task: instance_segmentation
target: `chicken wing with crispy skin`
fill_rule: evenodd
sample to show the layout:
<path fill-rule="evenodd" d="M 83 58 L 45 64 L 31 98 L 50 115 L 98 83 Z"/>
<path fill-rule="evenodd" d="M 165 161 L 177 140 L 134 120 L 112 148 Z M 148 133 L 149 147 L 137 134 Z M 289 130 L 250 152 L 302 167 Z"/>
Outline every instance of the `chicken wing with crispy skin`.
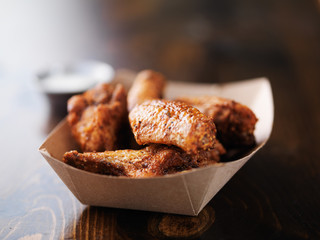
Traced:
<path fill-rule="evenodd" d="M 207 116 L 211 117 L 216 125 L 217 131 L 217 138 L 221 141 L 224 146 L 250 146 L 255 143 L 255 139 L 254 135 L 255 125 L 258 120 L 252 110 L 246 106 L 239 103 L 233 100 L 223 98 L 214 96 L 201 96 L 199 97 L 181 97 L 176 99 L 177 101 L 186 103 L 195 107 Z"/>
<path fill-rule="evenodd" d="M 127 115 L 126 97 L 127 95 L 125 90 L 122 85 L 119 84 L 115 86 L 108 84 L 100 84 L 80 95 L 76 95 L 70 98 L 68 102 L 68 113 L 67 120 L 71 129 L 72 134 L 84 152 L 93 151 L 97 151 L 114 150 L 116 146 L 117 133 Z"/>
<path fill-rule="evenodd" d="M 147 101 L 135 107 L 129 114 L 129 121 L 137 143 L 141 145 L 145 144 L 154 143 L 178 146 L 189 153 L 197 153 L 198 150 L 206 150 L 214 148 L 215 141 L 216 129 L 212 119 L 206 116 L 197 109 L 184 103 L 165 100 L 154 100 L 150 101 Z"/>
<path fill-rule="evenodd" d="M 166 81 L 165 77 L 161 74 L 157 72 L 150 70 L 146 70 L 139 72 L 134 81 L 132 86 L 128 92 L 128 109 L 129 113 L 135 106 L 135 105 L 140 104 L 146 100 L 159 99 L 162 97 L 164 88 L 166 83 Z"/>
<path fill-rule="evenodd" d="M 220 148 L 209 151 L 201 151 L 196 154 L 189 154 L 178 148 L 173 146 L 157 145 L 155 144 L 140 150 L 126 150 L 108 151 L 96 153 L 87 152 L 82 154 L 76 151 L 72 151 L 65 153 L 63 160 L 66 163 L 77 168 L 95 173 L 118 176 L 137 177 L 162 176 L 163 175 L 175 173 L 194 168 L 206 166 L 218 162 L 220 157 Z"/>

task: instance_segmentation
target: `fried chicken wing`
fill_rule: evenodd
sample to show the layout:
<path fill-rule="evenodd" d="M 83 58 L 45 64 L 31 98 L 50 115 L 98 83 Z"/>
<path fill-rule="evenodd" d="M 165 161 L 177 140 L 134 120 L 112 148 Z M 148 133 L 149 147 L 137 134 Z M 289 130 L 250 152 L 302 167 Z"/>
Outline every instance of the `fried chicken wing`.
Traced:
<path fill-rule="evenodd" d="M 217 138 L 221 141 L 224 146 L 250 146 L 255 143 L 255 139 L 254 135 L 255 125 L 258 120 L 252 110 L 246 106 L 239 103 L 233 100 L 223 98 L 214 96 L 202 96 L 198 97 L 182 97 L 175 100 L 186 103 L 195 107 L 207 116 L 211 117 L 216 125 L 217 131 Z"/>
<path fill-rule="evenodd" d="M 133 84 L 128 93 L 128 109 L 129 113 L 135 106 L 135 105 L 140 104 L 146 100 L 159 99 L 161 98 L 163 94 L 163 90 L 165 86 L 166 81 L 165 77 L 161 74 L 157 72 L 150 70 L 145 70 L 140 72 L 139 72 L 133 83 Z"/>
<path fill-rule="evenodd" d="M 101 84 L 93 88 L 80 95 L 76 95 L 70 98 L 68 102 L 68 113 L 67 120 L 71 129 L 72 134 L 84 152 L 93 151 L 97 151 L 114 150 L 116 146 L 116 135 L 127 114 L 126 98 L 127 94 L 123 86 L 119 84 L 115 86 L 108 84 Z"/>
<path fill-rule="evenodd" d="M 155 143 L 178 146 L 189 153 L 197 153 L 198 150 L 205 150 L 214 148 L 215 141 L 216 129 L 212 119 L 206 116 L 197 109 L 184 103 L 165 100 L 154 100 L 150 101 L 147 101 L 135 107 L 129 114 L 129 121 L 137 143 L 141 145 L 151 143 Z"/>
<path fill-rule="evenodd" d="M 218 162 L 220 157 L 220 151 L 219 146 L 217 149 L 209 151 L 201 151 L 196 154 L 189 154 L 178 148 L 173 146 L 157 145 L 155 144 L 140 150 L 126 150 L 108 151 L 96 153 L 87 152 L 82 154 L 76 151 L 72 151 L 65 153 L 63 160 L 66 163 L 77 168 L 95 173 L 118 176 L 137 177 L 160 176 L 179 172 L 193 168 L 201 167 Z"/>

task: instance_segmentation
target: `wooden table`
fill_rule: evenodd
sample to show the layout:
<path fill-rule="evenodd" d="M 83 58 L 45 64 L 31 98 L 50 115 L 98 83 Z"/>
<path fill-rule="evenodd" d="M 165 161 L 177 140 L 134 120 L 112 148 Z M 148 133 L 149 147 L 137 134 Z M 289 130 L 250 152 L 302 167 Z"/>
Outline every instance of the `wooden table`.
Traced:
<path fill-rule="evenodd" d="M 146 8 L 131 11 L 135 18 L 126 17 L 125 7 L 111 13 L 113 9 L 106 2 L 95 5 L 106 28 L 106 51 L 109 55 L 105 59 L 117 68 L 126 67 L 136 70 L 151 68 L 161 71 L 170 78 L 182 81 L 215 82 L 227 82 L 262 76 L 270 78 L 274 96 L 275 108 L 275 118 L 273 132 L 267 145 L 242 168 L 209 203 L 197 217 L 190 217 L 158 213 L 86 206 L 79 203 L 40 155 L 37 150 L 49 132 L 64 116 L 66 110 L 52 110 L 45 96 L 35 90 L 31 82 L 32 75 L 17 70 L 17 74 L 1 76 L 0 101 L 0 130 L 1 156 L 0 179 L 0 239 L 170 239 L 320 239 L 320 113 L 319 109 L 320 71 L 320 19 L 317 1 L 263 1 L 255 4 L 251 1 L 231 1 L 232 4 L 202 1 L 198 8 L 195 4 L 187 4 L 180 8 L 176 5 L 166 5 L 159 2 L 154 6 L 143 1 L 137 1 Z M 167 17 L 161 18 L 165 12 Z M 180 9 L 179 14 L 174 13 Z"/>

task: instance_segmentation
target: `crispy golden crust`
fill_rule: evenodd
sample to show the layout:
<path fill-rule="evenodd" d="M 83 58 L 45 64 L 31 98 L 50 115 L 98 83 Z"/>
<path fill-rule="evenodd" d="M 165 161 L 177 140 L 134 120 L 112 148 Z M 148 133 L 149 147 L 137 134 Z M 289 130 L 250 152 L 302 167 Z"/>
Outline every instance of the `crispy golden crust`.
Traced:
<path fill-rule="evenodd" d="M 126 92 L 121 84 L 114 86 L 107 84 L 101 84 L 81 95 L 76 95 L 69 99 L 68 104 L 68 114 L 67 118 L 72 134 L 84 152 L 95 151 L 114 150 L 115 148 L 117 138 L 116 135 L 127 113 L 126 102 Z"/>
<path fill-rule="evenodd" d="M 161 74 L 151 70 L 145 70 L 138 73 L 138 74 L 134 81 L 132 86 L 128 93 L 128 109 L 129 113 L 135 106 L 135 105 L 140 104 L 146 100 L 158 99 L 162 98 L 163 92 L 166 82 L 166 81 L 165 77 Z"/>
<path fill-rule="evenodd" d="M 220 157 L 219 150 L 203 151 L 190 155 L 178 148 L 161 145 L 152 145 L 140 150 L 126 150 L 108 151 L 96 153 L 91 153 L 89 152 L 81 154 L 76 151 L 72 151 L 65 153 L 63 160 L 66 163 L 77 168 L 91 172 L 96 173 L 116 176 L 139 177 L 160 176 L 175 173 L 194 168 L 206 166 L 218 162 Z"/>
<path fill-rule="evenodd" d="M 186 104 L 172 101 L 162 100 L 153 100 L 151 101 L 147 101 L 135 107 L 129 114 L 129 121 L 136 140 L 138 144 L 156 143 L 177 146 L 189 153 L 197 153 L 198 150 L 205 150 L 214 148 L 216 129 L 212 119 L 206 116 L 196 109 Z"/>
<path fill-rule="evenodd" d="M 228 146 L 249 146 L 255 144 L 255 139 L 254 135 L 255 125 L 258 120 L 254 113 L 248 107 L 237 102 L 232 100 L 214 96 L 202 96 L 198 97 L 181 97 L 176 99 L 177 101 L 186 103 L 195 107 L 199 109 L 203 113 L 208 116 L 212 118 L 217 128 L 217 138 L 221 141 L 223 145 Z"/>

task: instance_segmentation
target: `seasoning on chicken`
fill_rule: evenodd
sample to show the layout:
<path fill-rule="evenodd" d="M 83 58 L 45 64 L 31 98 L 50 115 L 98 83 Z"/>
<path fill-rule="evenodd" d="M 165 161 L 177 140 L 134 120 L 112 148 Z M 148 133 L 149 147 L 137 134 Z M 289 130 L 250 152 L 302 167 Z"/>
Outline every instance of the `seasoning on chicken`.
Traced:
<path fill-rule="evenodd" d="M 146 70 L 139 72 L 133 83 L 133 84 L 128 93 L 128 111 L 130 112 L 137 104 L 141 104 L 142 103 L 146 100 L 158 99 L 162 98 L 164 87 L 165 87 L 166 81 L 165 77 L 161 74 L 157 72 L 150 70 Z"/>
<path fill-rule="evenodd" d="M 154 143 L 178 146 L 188 153 L 197 153 L 198 150 L 206 150 L 214 148 L 216 131 L 216 129 L 212 119 L 206 116 L 197 109 L 184 103 L 165 100 L 154 100 L 150 101 L 147 101 L 135 107 L 129 114 L 129 121 L 137 143 L 141 145 L 145 144 Z"/>
<path fill-rule="evenodd" d="M 66 163 L 77 168 L 91 172 L 101 174 L 117 176 L 138 177 L 160 176 L 179 172 L 193 168 L 201 167 L 216 163 L 220 160 L 220 154 L 223 154 L 224 148 L 220 149 L 219 146 L 215 149 L 210 151 L 201 151 L 196 154 L 189 154 L 178 148 L 173 146 L 157 145 L 155 144 L 140 150 L 123 150 L 99 152 L 99 153 L 88 152 L 83 154 L 76 151 L 72 151 L 65 153 L 63 160 Z"/>
<path fill-rule="evenodd" d="M 239 103 L 233 100 L 223 98 L 214 96 L 200 96 L 198 97 L 181 97 L 176 99 L 177 101 L 186 103 L 198 109 L 207 116 L 212 118 L 216 126 L 217 130 L 217 137 L 221 142 L 225 146 L 235 147 L 242 146 L 250 146 L 255 144 L 255 139 L 254 135 L 255 125 L 258 120 L 252 110 L 246 106 Z"/>
<path fill-rule="evenodd" d="M 125 118 L 127 113 L 126 98 L 127 94 L 123 86 L 119 84 L 115 86 L 108 84 L 100 84 L 80 95 L 76 95 L 70 98 L 68 102 L 68 113 L 67 120 L 71 129 L 72 134 L 84 152 L 93 151 L 98 151 L 113 150 L 116 148 L 117 134 L 119 129 Z"/>

